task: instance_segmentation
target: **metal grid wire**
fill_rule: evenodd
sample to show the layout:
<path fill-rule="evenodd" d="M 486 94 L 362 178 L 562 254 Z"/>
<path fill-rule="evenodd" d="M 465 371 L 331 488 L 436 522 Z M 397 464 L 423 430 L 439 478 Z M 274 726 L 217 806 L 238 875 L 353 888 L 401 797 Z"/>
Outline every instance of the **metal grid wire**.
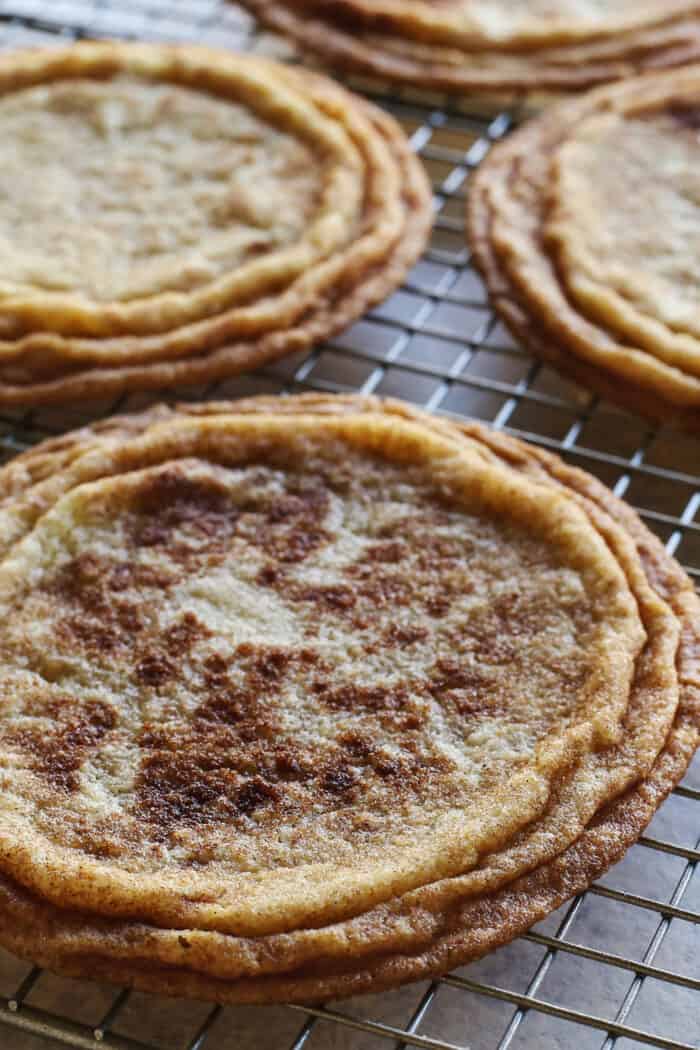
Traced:
<path fill-rule="evenodd" d="M 49 1045 L 136 1050 L 153 1047 L 211 1050 L 375 1050 L 419 1046 L 428 1050 L 505 1050 L 509 1048 L 628 1050 L 650 1046 L 670 1050 L 689 1050 L 700 1042 L 700 763 L 696 761 L 636 847 L 602 880 L 510 946 L 443 979 L 323 1008 L 225 1008 L 171 1001 L 103 986 L 62 980 L 0 956 L 0 1046 L 5 1050 L 38 1050 Z M 205 388 L 161 392 L 160 398 L 196 398 L 303 389 L 373 392 L 401 397 L 440 413 L 479 419 L 553 450 L 593 473 L 628 501 L 700 582 L 700 442 L 625 414 L 553 374 L 517 348 L 490 313 L 481 283 L 471 268 L 463 236 L 464 190 L 471 171 L 522 112 L 523 101 L 453 100 L 405 89 L 393 96 L 380 84 L 359 80 L 352 83 L 397 115 L 426 164 L 434 183 L 436 220 L 431 246 L 400 291 L 332 343 L 249 376 Z M 286 46 L 255 30 L 250 18 L 227 0 L 0 0 L 0 47 L 60 43 L 87 36 L 196 41 L 237 49 L 246 47 L 287 56 Z M 42 438 L 101 414 L 143 406 L 154 398 L 135 395 L 113 403 L 0 414 L 0 451 L 6 458 Z"/>

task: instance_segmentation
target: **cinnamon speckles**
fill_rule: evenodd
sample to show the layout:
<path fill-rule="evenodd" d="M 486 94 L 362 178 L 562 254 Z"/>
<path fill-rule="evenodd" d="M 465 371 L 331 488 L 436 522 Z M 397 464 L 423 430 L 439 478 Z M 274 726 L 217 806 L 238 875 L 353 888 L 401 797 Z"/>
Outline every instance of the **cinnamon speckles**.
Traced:
<path fill-rule="evenodd" d="M 355 777 L 349 768 L 342 765 L 338 767 L 329 769 L 324 775 L 321 782 L 323 790 L 334 795 L 345 795 L 352 790 L 355 785 L 356 781 Z"/>
<path fill-rule="evenodd" d="M 157 472 L 145 481 L 136 495 L 130 527 L 130 536 L 135 548 L 153 548 L 161 550 L 186 571 L 203 562 L 224 558 L 234 541 L 257 549 L 276 563 L 293 565 L 303 561 L 330 538 L 322 525 L 329 505 L 329 493 L 320 481 L 316 483 L 296 481 L 292 475 L 286 478 L 284 491 L 271 490 L 269 485 L 239 492 L 228 488 L 216 477 L 188 477 L 183 471 L 173 468 Z M 269 482 L 270 477 L 261 472 L 261 480 Z"/>
<path fill-rule="evenodd" d="M 357 558 L 341 567 L 335 582 L 308 584 L 287 566 L 269 561 L 258 571 L 256 581 L 259 586 L 272 589 L 287 603 L 301 610 L 313 634 L 315 626 L 326 618 L 341 620 L 357 631 L 376 632 L 372 640 L 367 640 L 368 651 L 377 651 L 378 646 L 404 648 L 426 639 L 430 632 L 425 623 L 417 623 L 427 616 L 435 620 L 444 618 L 461 595 L 468 593 L 471 587 L 463 571 L 471 546 L 461 538 L 434 534 L 450 520 L 438 507 L 431 516 L 427 512 L 407 517 L 379 529 L 379 538 L 371 540 Z M 406 610 L 399 625 L 394 621 L 398 609 Z"/>
<path fill-rule="evenodd" d="M 201 700 L 189 719 L 145 726 L 139 740 L 141 759 L 134 815 L 147 822 L 155 838 L 167 839 L 180 827 L 206 826 L 222 822 L 268 821 L 309 811 L 342 811 L 362 792 L 382 791 L 387 781 L 395 784 L 393 790 L 420 796 L 434 787 L 437 770 L 445 771 L 438 754 L 418 736 L 426 727 L 422 713 L 428 693 L 425 687 L 366 685 L 344 679 L 314 648 L 301 647 L 293 652 L 278 646 L 242 643 L 231 656 L 215 653 L 190 659 L 188 672 Z M 289 688 L 313 699 L 313 720 L 324 710 L 332 715 L 336 729 L 323 737 L 302 735 L 285 722 L 285 696 Z M 390 750 L 372 744 L 372 737 L 380 734 L 394 743 Z M 148 669 L 158 679 L 160 664 Z"/>
<path fill-rule="evenodd" d="M 117 712 L 108 704 L 97 700 L 79 701 L 68 695 L 53 695 L 44 700 L 40 696 L 33 708 L 32 724 L 6 732 L 3 736 L 3 747 L 18 748 L 29 757 L 31 767 L 36 774 L 45 779 L 52 789 L 62 792 L 73 792 L 78 790 L 80 768 L 90 753 L 100 745 L 117 724 Z"/>
<path fill-rule="evenodd" d="M 143 657 L 136 665 L 136 679 L 143 684 L 157 687 L 163 684 L 175 674 L 175 665 L 167 657 L 152 653 Z"/>
<path fill-rule="evenodd" d="M 506 714 L 507 703 L 501 693 L 501 687 L 476 667 L 466 664 L 462 661 L 452 658 L 442 658 L 437 661 L 434 668 L 430 691 L 434 698 L 444 706 L 452 705 L 460 717 L 469 721 L 480 717 Z"/>
<path fill-rule="evenodd" d="M 271 705 L 279 697 L 279 688 L 293 662 L 302 665 L 308 660 L 315 662 L 313 654 L 297 655 L 279 648 L 242 643 L 230 659 L 215 653 L 207 656 L 198 671 L 200 682 L 198 694 L 203 698 L 194 711 L 196 722 L 234 726 L 243 739 L 269 738 L 274 735 L 277 723 L 272 720 Z"/>
<path fill-rule="evenodd" d="M 135 677 L 140 686 L 149 688 L 158 689 L 180 678 L 190 662 L 192 650 L 198 643 L 211 637 L 212 631 L 191 611 L 185 611 L 179 618 L 162 630 L 154 628 L 147 634 L 133 640 L 133 653 L 136 659 L 135 670 Z"/>
<path fill-rule="evenodd" d="M 261 507 L 259 512 L 262 519 L 254 539 L 255 544 L 261 548 L 267 556 L 285 564 L 295 564 L 302 561 L 329 539 L 329 533 L 321 526 L 329 505 L 329 492 L 321 482 L 314 484 L 304 483 L 293 485 L 286 495 L 272 500 Z"/>
<path fill-rule="evenodd" d="M 143 756 L 138 780 L 137 803 L 139 817 L 148 821 L 155 835 L 166 837 L 180 823 L 192 826 L 248 818 L 259 810 L 283 804 L 283 797 L 275 785 L 305 780 L 314 764 L 302 749 L 281 741 L 283 733 L 278 710 L 281 684 L 291 670 L 319 664 L 315 654 L 305 650 L 295 654 L 278 648 L 242 643 L 231 658 L 215 653 L 190 666 L 201 701 L 188 721 L 179 720 L 169 726 L 147 725 L 139 739 Z"/>
<path fill-rule="evenodd" d="M 77 643 L 91 652 L 109 653 L 128 644 L 143 629 L 144 621 L 140 605 L 123 594 L 126 588 L 125 581 L 128 570 L 127 566 L 112 563 L 111 559 L 86 552 L 67 563 L 52 580 L 44 588 L 65 607 L 65 615 L 59 619 L 57 626 L 58 633 L 68 645 Z"/>
<path fill-rule="evenodd" d="M 440 777 L 454 772 L 455 766 L 453 761 L 429 745 L 415 732 L 405 731 L 420 729 L 419 724 L 404 726 L 399 748 L 391 748 L 376 742 L 376 734 L 360 729 L 347 732 L 340 737 L 338 742 L 347 755 L 347 764 L 357 771 L 361 780 L 371 779 L 392 791 L 397 799 L 410 793 L 418 797 L 427 797 L 436 790 Z"/>
<path fill-rule="evenodd" d="M 127 651 L 146 626 L 142 596 L 144 591 L 164 592 L 172 584 L 172 577 L 166 570 L 135 562 L 121 561 L 113 557 L 87 550 L 65 563 L 56 574 L 44 583 L 42 589 L 63 608 L 63 614 L 57 621 L 57 631 L 68 646 L 77 643 L 91 652 L 112 653 L 120 649 Z"/>
<path fill-rule="evenodd" d="M 137 495 L 134 508 L 136 512 L 132 525 L 132 539 L 137 547 L 165 547 L 172 542 L 176 533 L 192 534 L 192 539 L 221 541 L 234 530 L 239 510 L 233 505 L 225 488 L 210 478 L 203 480 L 189 477 L 183 472 L 173 468 L 157 472 L 144 483 Z"/>
<path fill-rule="evenodd" d="M 402 648 L 407 648 L 424 641 L 429 638 L 429 631 L 427 627 L 415 624 L 408 624 L 392 623 L 386 629 L 383 635 L 383 641 L 388 647 L 395 646 Z"/>
<path fill-rule="evenodd" d="M 369 546 L 365 553 L 365 560 L 370 563 L 383 564 L 398 564 L 407 557 L 409 551 L 406 544 L 396 541 L 388 541 L 373 544 Z"/>
<path fill-rule="evenodd" d="M 357 712 L 363 710 L 372 712 L 395 711 L 405 709 L 409 699 L 409 689 L 405 686 L 368 686 L 352 683 L 339 685 L 332 682 L 315 679 L 311 684 L 312 691 L 322 703 L 333 709 Z"/>
<path fill-rule="evenodd" d="M 272 684 L 279 682 L 284 676 L 291 663 L 297 658 L 296 654 L 282 648 L 273 646 L 261 646 L 250 643 L 242 643 L 236 650 L 236 656 L 242 660 L 247 671 L 249 682 L 254 686 L 263 682 Z M 298 656 L 299 661 L 303 663 L 314 662 L 315 655 L 308 650 Z"/>
<path fill-rule="evenodd" d="M 181 655 L 189 652 L 196 643 L 212 636 L 212 632 L 208 626 L 191 611 L 185 611 L 181 617 L 164 630 L 162 636 L 165 649 L 173 656 Z"/>
<path fill-rule="evenodd" d="M 96 856 L 110 856 L 119 840 L 156 858 L 173 849 L 195 866 L 207 867 L 225 847 L 251 867 L 325 851 L 325 841 L 374 840 L 395 812 L 423 812 L 460 803 L 468 784 L 491 776 L 468 753 L 470 737 L 487 738 L 507 756 L 523 736 L 511 713 L 511 699 L 523 661 L 563 602 L 527 588 L 533 553 L 526 545 L 518 558 L 503 550 L 497 528 L 451 510 L 423 475 L 406 477 L 381 462 L 344 462 L 336 471 L 322 461 L 257 464 L 238 469 L 192 460 L 136 474 L 116 516 L 109 500 L 91 510 L 95 541 L 45 574 L 39 592 L 55 617 L 56 633 L 70 660 L 54 662 L 59 677 L 90 666 L 91 680 L 128 710 L 129 738 L 123 742 L 108 710 L 68 708 L 46 742 L 35 724 L 13 740 L 44 794 L 76 790 L 86 761 L 93 775 L 115 785 L 113 806 L 102 814 L 86 847 Z M 564 684 L 576 682 L 576 661 L 550 655 L 537 670 Z"/>
<path fill-rule="evenodd" d="M 276 801 L 279 795 L 275 787 L 259 777 L 253 777 L 237 792 L 235 799 L 235 807 L 240 814 L 249 815 L 261 806 Z"/>
<path fill-rule="evenodd" d="M 138 784 L 138 816 L 150 823 L 152 836 L 163 837 L 174 826 L 185 824 L 196 825 L 229 819 L 235 812 L 235 795 L 225 791 L 233 777 L 224 766 L 216 765 L 211 757 L 205 764 L 205 756 L 199 751 L 173 753 L 169 751 L 158 751 L 143 758 Z"/>
<path fill-rule="evenodd" d="M 405 607 L 409 605 L 412 597 L 418 590 L 417 581 L 408 578 L 398 571 L 374 571 L 359 562 L 348 571 L 357 579 L 356 590 L 358 595 L 371 610 L 379 610 L 401 606 Z"/>
<path fill-rule="evenodd" d="M 303 585 L 287 587 L 286 592 L 292 600 L 315 607 L 320 611 L 343 613 L 354 608 L 357 602 L 358 596 L 352 587 L 344 584 L 332 584 L 322 586 L 308 587 Z"/>

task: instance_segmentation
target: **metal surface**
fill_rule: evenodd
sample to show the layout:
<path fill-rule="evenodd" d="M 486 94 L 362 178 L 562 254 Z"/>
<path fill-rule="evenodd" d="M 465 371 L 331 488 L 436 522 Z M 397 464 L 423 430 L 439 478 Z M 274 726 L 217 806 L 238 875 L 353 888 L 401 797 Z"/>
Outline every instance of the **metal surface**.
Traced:
<path fill-rule="evenodd" d="M 57 978 L 0 954 L 0 1047 L 4 1050 L 35 1050 L 57 1044 L 130 1050 L 147 1047 L 220 1050 L 378 1050 L 382 1047 L 421 1047 L 427 1050 L 505 1050 L 511 1048 L 630 1050 L 650 1046 L 679 1050 L 700 1045 L 700 813 L 700 762 L 696 761 L 684 783 L 664 805 L 641 842 L 600 883 L 508 947 L 441 980 L 323 1008 L 213 1008 Z M 651 427 L 563 381 L 519 350 L 494 320 L 477 277 L 470 268 L 463 236 L 464 189 L 471 170 L 517 118 L 521 106 L 515 98 L 507 109 L 469 99 L 456 103 L 406 90 L 393 98 L 377 84 L 355 83 L 399 117 L 428 168 L 435 187 L 436 225 L 430 248 L 401 291 L 329 345 L 260 373 L 203 389 L 164 391 L 161 397 L 216 397 L 307 388 L 391 394 L 448 414 L 478 418 L 554 450 L 600 478 L 633 506 L 700 582 L 700 440 Z M 0 0 L 0 46 L 57 44 L 87 35 L 202 42 L 232 48 L 250 47 L 284 55 L 285 46 L 254 30 L 250 18 L 225 0 Z M 154 399 L 136 395 L 113 403 L 0 415 L 0 451 L 8 457 L 39 439 L 99 414 L 139 407 Z"/>

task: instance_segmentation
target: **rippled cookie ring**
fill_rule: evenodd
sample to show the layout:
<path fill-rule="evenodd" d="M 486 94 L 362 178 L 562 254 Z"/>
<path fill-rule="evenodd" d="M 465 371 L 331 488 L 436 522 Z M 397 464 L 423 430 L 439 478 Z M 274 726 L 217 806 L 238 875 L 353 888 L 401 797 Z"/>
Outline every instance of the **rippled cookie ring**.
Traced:
<path fill-rule="evenodd" d="M 155 410 L 77 431 L 19 457 L 0 471 L 0 688 L 0 943 L 56 971 L 221 1001 L 313 1001 L 390 986 L 449 969 L 509 940 L 597 877 L 632 844 L 693 756 L 700 726 L 700 617 L 693 585 L 636 516 L 592 478 L 539 451 L 474 424 L 457 427 L 396 403 L 370 398 L 305 396 Z"/>
<path fill-rule="evenodd" d="M 700 158 L 700 65 L 680 71 L 641 78 L 590 93 L 582 99 L 556 106 L 494 148 L 473 178 L 469 193 L 468 230 L 474 261 L 485 279 L 495 309 L 518 339 L 538 356 L 601 395 L 656 420 L 670 420 L 694 431 L 700 430 L 700 301 L 697 282 L 700 221 L 700 183 L 697 175 Z"/>
<path fill-rule="evenodd" d="M 112 395 L 133 389 L 214 380 L 306 348 L 343 327 L 392 291 L 421 251 L 430 229 L 432 199 L 423 170 L 394 119 L 323 77 L 259 58 L 199 48 L 86 42 L 66 49 L 5 54 L 0 60 L 0 131 L 4 153 L 0 184 L 0 404 L 23 404 Z"/>
<path fill-rule="evenodd" d="M 612 4 L 604 0 L 582 3 L 576 0 L 415 0 L 243 0 L 265 25 L 290 37 L 300 46 L 339 68 L 367 73 L 393 81 L 449 91 L 575 90 L 628 77 L 636 73 L 684 65 L 700 58 L 700 4 L 691 0 L 626 0 Z"/>

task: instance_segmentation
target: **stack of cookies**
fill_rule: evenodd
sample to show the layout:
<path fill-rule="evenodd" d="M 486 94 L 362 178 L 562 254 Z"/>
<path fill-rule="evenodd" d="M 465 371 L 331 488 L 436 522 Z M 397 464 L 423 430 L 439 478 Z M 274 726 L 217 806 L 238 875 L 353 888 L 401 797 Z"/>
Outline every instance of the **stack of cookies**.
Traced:
<path fill-rule="evenodd" d="M 668 420 L 700 433 L 700 132 L 700 66 L 602 88 L 548 110 L 493 149 L 470 182 L 468 230 L 474 259 L 485 279 L 493 305 L 520 342 L 550 364 L 605 397 L 656 420 Z"/>
<path fill-rule="evenodd" d="M 114 395 L 133 389 L 208 382 L 307 347 L 341 328 L 394 289 L 422 249 L 429 231 L 431 208 L 427 179 L 393 119 L 323 77 L 261 59 L 197 49 L 94 43 L 62 50 L 5 55 L 0 66 L 0 137 L 4 146 L 0 185 L 0 404 L 20 405 Z"/>
<path fill-rule="evenodd" d="M 583 3 L 577 0 L 395 0 L 244 0 L 245 5 L 270 27 L 293 38 L 305 50 L 309 50 L 338 68 L 368 73 L 397 82 L 452 91 L 532 89 L 578 89 L 642 72 L 683 65 L 700 58 L 700 4 L 691 0 L 595 0 Z"/>
<path fill-rule="evenodd" d="M 389 401 L 309 396 L 155 410 L 72 433 L 20 456 L 0 472 L 0 691 L 0 944 L 56 971 L 223 1002 L 312 1001 L 383 988 L 448 970 L 514 937 L 597 877 L 630 846 L 686 767 L 700 735 L 700 605 L 689 580 L 634 514 L 597 482 L 546 454 L 475 425 L 456 426 Z"/>

